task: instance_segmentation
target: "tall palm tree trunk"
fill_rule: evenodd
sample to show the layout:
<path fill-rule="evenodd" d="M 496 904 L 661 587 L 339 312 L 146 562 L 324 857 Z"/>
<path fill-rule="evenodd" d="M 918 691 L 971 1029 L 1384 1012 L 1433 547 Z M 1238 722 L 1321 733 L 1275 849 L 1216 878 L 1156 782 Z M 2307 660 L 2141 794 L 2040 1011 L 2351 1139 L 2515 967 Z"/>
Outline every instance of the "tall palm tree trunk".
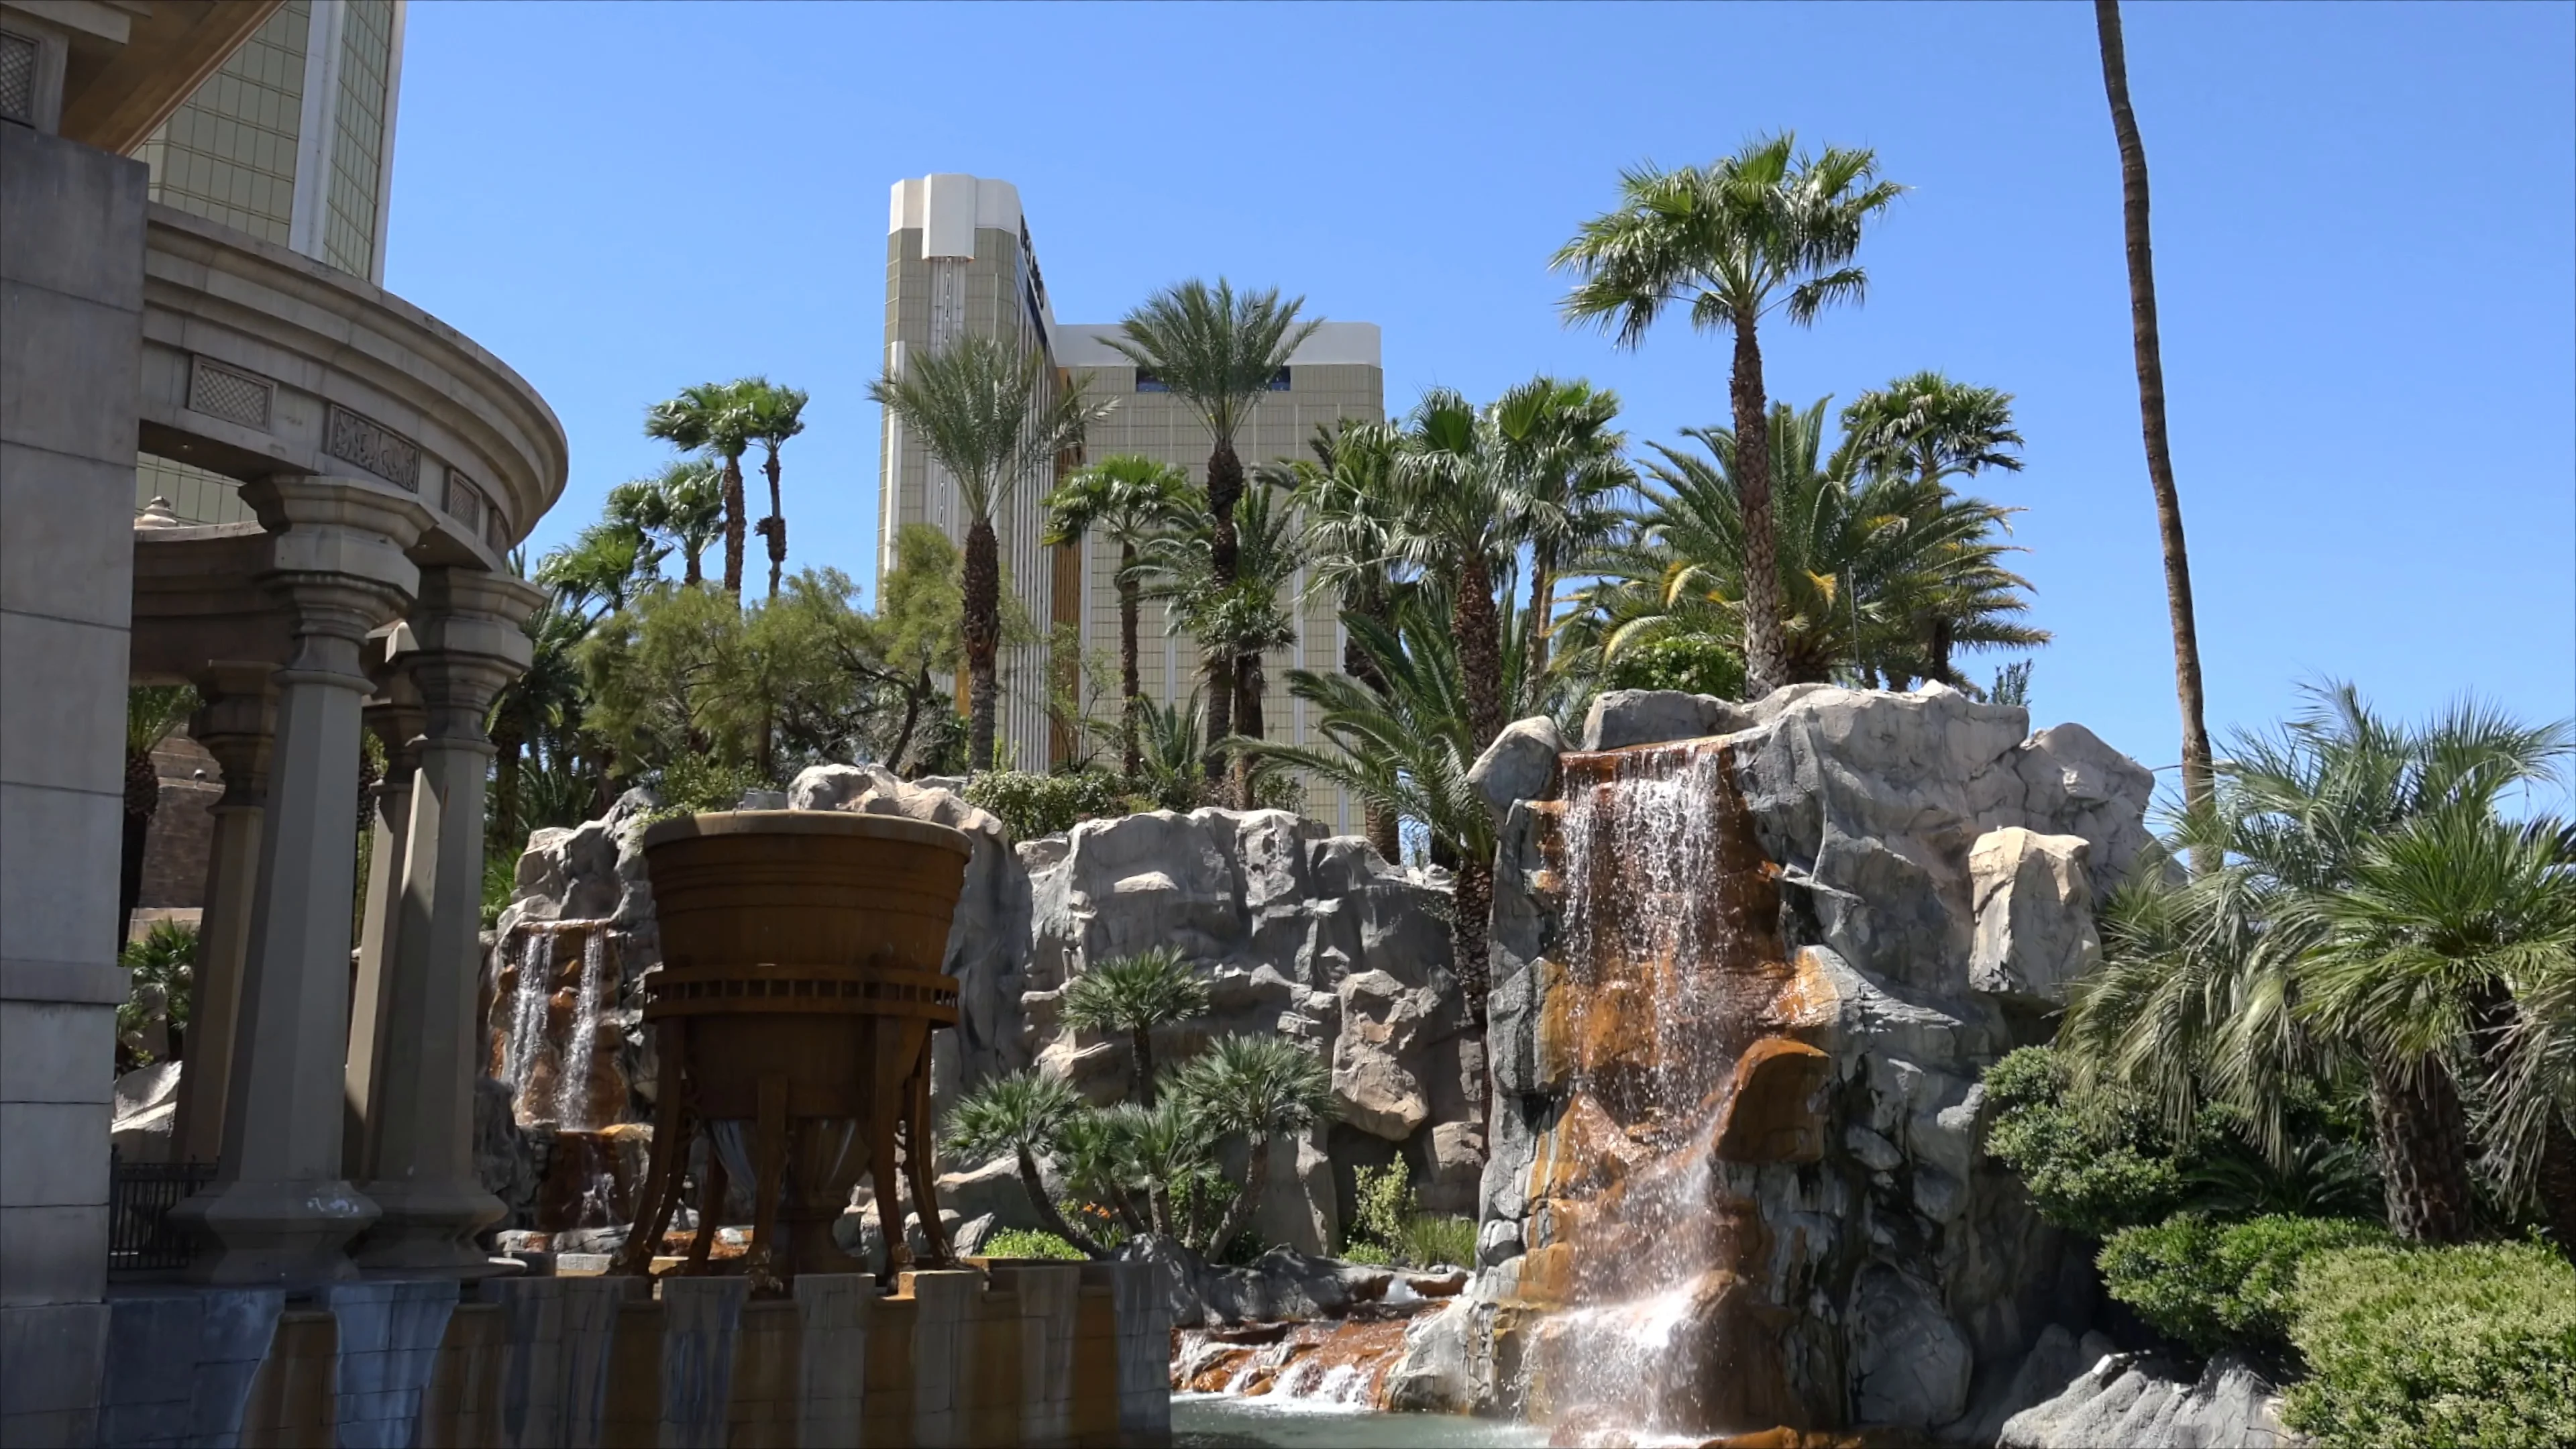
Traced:
<path fill-rule="evenodd" d="M 1235 683 L 1234 727 L 1239 735 L 1253 739 L 1263 738 L 1265 730 L 1263 699 L 1266 677 L 1260 653 L 1234 655 L 1233 668 Z M 1250 757 L 1238 753 L 1229 764 L 1229 782 L 1235 808 L 1245 810 L 1253 808 Z"/>
<path fill-rule="evenodd" d="M 999 573 L 997 536 L 989 517 L 978 516 L 969 526 L 963 568 L 963 617 L 961 630 L 969 665 L 970 697 L 969 770 L 993 768 L 995 737 L 996 658 L 999 640 Z"/>
<path fill-rule="evenodd" d="M 1150 1025 L 1131 1029 L 1129 1034 L 1135 1098 L 1139 1105 L 1149 1110 L 1155 1107 L 1153 1050 Z"/>
<path fill-rule="evenodd" d="M 1140 717 L 1143 706 L 1141 683 L 1139 627 L 1140 621 L 1139 588 L 1132 575 L 1138 558 L 1132 542 L 1121 545 L 1120 566 L 1117 583 L 1120 614 L 1120 632 L 1122 717 L 1121 736 L 1123 774 L 1132 779 L 1141 772 Z"/>
<path fill-rule="evenodd" d="M 2391 1227 L 2401 1238 L 2428 1243 L 2466 1242 L 2474 1227 L 2467 1147 L 2467 1114 L 2449 1070 L 2438 1060 L 2425 1058 L 2410 1070 L 2375 1053 L 2370 1063 L 2374 1123 L 2383 1161 L 2387 1213 Z"/>
<path fill-rule="evenodd" d="M 2184 527 L 2170 459 L 2150 237 L 2150 198 L 2146 159 L 2129 96 L 2121 19 L 2117 0 L 2096 0 L 2097 29 L 2105 84 L 2121 160 L 2126 254 L 2132 305 L 2133 339 L 2144 443 L 2161 540 L 2175 658 L 2175 675 L 2182 730 L 2182 770 L 2186 804 L 2194 808 L 2204 807 L 2211 796 L 2211 753 L 2205 723 L 2205 703 Z M 2206 871 L 2215 862 L 2197 859 L 2195 865 Z"/>
<path fill-rule="evenodd" d="M 494 727 L 490 734 L 496 749 L 494 780 L 494 811 L 501 843 L 515 846 L 524 838 L 519 835 L 522 757 L 524 749 L 524 736 L 516 723 L 505 718 L 505 722 Z"/>
<path fill-rule="evenodd" d="M 1401 862 L 1400 817 L 1374 803 L 1364 804 L 1364 835 L 1381 859 L 1392 865 Z M 1381 696 L 1385 691 L 1385 681 L 1373 657 L 1352 637 L 1346 637 L 1343 652 L 1344 673 Z M 1385 624 L 1388 611 L 1382 601 L 1345 594 L 1343 610 Z"/>
<path fill-rule="evenodd" d="M 1211 514 L 1210 555 L 1211 569 L 1218 591 L 1233 585 L 1239 573 L 1239 544 L 1233 513 L 1245 487 L 1242 465 L 1230 439 L 1218 439 L 1208 461 L 1207 496 Z M 1231 657 L 1218 657 L 1210 663 L 1209 733 L 1205 769 L 1212 780 L 1224 767 L 1223 755 L 1215 747 L 1215 741 L 1234 731 L 1233 699 L 1238 690 L 1235 662 Z M 1217 728 L 1220 712 L 1225 717 L 1226 729 Z"/>
<path fill-rule="evenodd" d="M 1463 855 L 1455 865 L 1451 931 L 1457 979 L 1476 1026 L 1481 1029 L 1488 1020 L 1488 994 L 1490 987 L 1490 959 L 1489 928 L 1493 897 L 1494 875 L 1491 859 Z"/>
<path fill-rule="evenodd" d="M 771 505 L 769 516 L 762 522 L 761 531 L 767 539 L 769 563 L 768 597 L 775 599 L 780 589 L 784 562 L 787 552 L 785 521 L 783 517 L 780 461 L 776 448 L 771 448 L 766 456 L 764 466 Z"/>
<path fill-rule="evenodd" d="M 1734 315 L 1734 359 L 1729 389 L 1736 441 L 1735 468 L 1743 517 L 1745 558 L 1744 645 L 1748 699 L 1759 699 L 1788 681 L 1787 664 L 1781 630 L 1781 597 L 1769 457 L 1767 404 L 1755 313 L 1745 308 Z"/>
<path fill-rule="evenodd" d="M 1534 695 L 1550 659 L 1551 642 L 1548 636 L 1555 571 L 1554 549 L 1546 545 L 1534 543 L 1532 547 L 1531 575 L 1525 627 L 1527 631 L 1523 672 L 1523 688 Z"/>
<path fill-rule="evenodd" d="M 1453 612 L 1470 727 L 1477 752 L 1498 737 L 1502 729 L 1501 654 L 1498 617 L 1488 565 L 1481 556 L 1470 556 L 1460 569 Z"/>
<path fill-rule="evenodd" d="M 1230 661 L 1221 651 L 1203 650 L 1202 667 L 1205 678 L 1205 750 L 1201 763 L 1207 780 L 1213 784 L 1224 778 L 1226 760 L 1224 752 L 1216 748 L 1216 742 L 1229 736 L 1233 731 L 1234 684 Z"/>
<path fill-rule="evenodd" d="M 744 574 L 747 506 L 739 455 L 728 454 L 724 460 L 723 485 L 723 508 L 724 584 L 728 593 L 739 599 Z"/>

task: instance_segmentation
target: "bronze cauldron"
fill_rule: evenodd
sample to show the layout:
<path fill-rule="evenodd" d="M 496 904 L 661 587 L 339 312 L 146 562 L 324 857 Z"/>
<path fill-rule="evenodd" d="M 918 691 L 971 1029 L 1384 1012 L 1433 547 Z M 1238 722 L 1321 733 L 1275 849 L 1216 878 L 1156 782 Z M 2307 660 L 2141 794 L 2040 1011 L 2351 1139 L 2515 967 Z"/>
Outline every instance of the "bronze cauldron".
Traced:
<path fill-rule="evenodd" d="M 839 1248 L 831 1231 L 861 1170 L 871 1170 L 888 1277 L 909 1264 L 895 1164 L 900 1131 L 914 1209 L 934 1261 L 951 1258 L 936 1203 L 929 1094 L 932 1031 L 958 1022 L 958 980 L 939 971 L 971 846 L 961 831 L 908 818 L 823 811 L 745 811 L 686 816 L 651 826 L 642 841 L 659 923 L 664 965 L 647 978 L 643 1019 L 656 1034 L 659 1088 L 651 1166 L 619 1270 L 645 1272 L 674 1212 L 691 1142 L 703 1131 L 708 1144 L 688 1271 L 706 1271 L 729 1180 L 747 1173 L 754 1183 L 754 1219 L 745 1268 L 757 1291 L 777 1291 L 795 1271 L 854 1271 L 862 1266 Z"/>

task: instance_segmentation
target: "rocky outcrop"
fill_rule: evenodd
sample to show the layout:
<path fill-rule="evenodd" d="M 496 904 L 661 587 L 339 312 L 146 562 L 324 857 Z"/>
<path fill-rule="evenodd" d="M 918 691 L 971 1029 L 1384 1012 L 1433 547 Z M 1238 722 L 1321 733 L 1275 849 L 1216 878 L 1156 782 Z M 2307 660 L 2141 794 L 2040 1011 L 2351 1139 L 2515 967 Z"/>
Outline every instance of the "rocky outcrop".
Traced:
<path fill-rule="evenodd" d="M 170 1161 L 178 1094 L 186 1062 L 165 1060 L 118 1076 L 113 1085 L 111 1143 L 120 1160 L 132 1163 L 164 1163 Z"/>
<path fill-rule="evenodd" d="M 2257 1449 L 2288 1449 L 2311 1442 L 2280 1424 L 2278 1391 L 2238 1355 L 2226 1352 L 2209 1361 L 2196 1378 L 2184 1376 L 2175 1366 L 2147 1355 L 2102 1354 L 2053 1397 L 2013 1415 L 2001 1426 L 2000 1449 Z"/>
<path fill-rule="evenodd" d="M 1478 1299 L 1496 1306 L 1481 1346 L 1424 1348 L 1426 1384 L 1459 1363 L 1544 1362 L 1549 1317 L 1597 1295 L 1647 1243 L 1617 1247 L 1659 1191 L 1719 1218 L 1707 1282 L 1675 1288 L 1674 1310 L 1696 1318 L 1673 1339 L 1731 1341 L 1730 1403 L 1763 1422 L 1884 1426 L 1943 1439 L 1994 1425 L 2046 1324 L 2088 1321 L 2094 1288 L 2081 1253 L 2035 1217 L 2015 1180 L 1982 1153 L 1980 1071 L 2014 1045 L 2039 1037 L 2068 980 L 2098 955 L 2093 906 L 2132 871 L 2153 865 L 2143 817 L 2153 777 L 2076 725 L 2029 734 L 2025 713 L 1933 685 L 1911 695 L 1799 685 L 1747 706 L 1670 692 L 1614 691 L 1594 705 L 1582 752 L 1561 759 L 1555 798 L 1515 803 L 1499 826 L 1491 1032 L 1496 1092 L 1480 1214 Z M 1711 1093 L 1640 1116 L 1635 1103 L 1690 1079 L 1687 1044 L 1734 1035 L 1706 1061 Z M 1515 1375 L 1495 1370 L 1477 1381 L 1478 1404 L 1495 1407 Z M 1616 950 L 1594 939 L 1615 916 L 1630 933 Z M 1670 997 L 1696 971 L 1706 1003 Z"/>

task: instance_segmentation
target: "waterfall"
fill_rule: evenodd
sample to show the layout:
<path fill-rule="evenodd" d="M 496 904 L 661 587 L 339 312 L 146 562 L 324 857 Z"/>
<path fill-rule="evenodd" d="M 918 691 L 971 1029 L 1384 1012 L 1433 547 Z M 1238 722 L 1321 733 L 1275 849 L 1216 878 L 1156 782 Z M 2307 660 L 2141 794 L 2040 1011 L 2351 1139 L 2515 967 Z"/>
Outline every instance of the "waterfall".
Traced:
<path fill-rule="evenodd" d="M 601 929 L 584 932 L 581 975 L 568 1025 L 564 1061 L 556 1081 L 555 1108 L 558 1127 L 568 1130 L 592 1130 L 601 1125 L 593 1121 L 591 1078 L 609 962 L 607 932 Z"/>
<path fill-rule="evenodd" d="M 1718 1173 L 1714 1148 L 1735 1066 L 1782 985 L 1775 874 L 1756 846 L 1731 782 L 1729 752 L 1709 742 L 1567 756 L 1563 800 L 1550 857 L 1562 895 L 1558 937 L 1549 950 L 1563 978 L 1549 993 L 1544 1032 L 1565 1048 L 1570 1072 L 1565 1108 L 1553 1130 L 1552 1248 L 1524 1271 L 1563 1306 L 1542 1326 L 1525 1369 L 1530 1403 L 1572 1433 L 1696 1433 L 1728 1429 L 1734 1395 L 1718 1385 L 1744 1346 L 1730 1341 L 1735 1273 L 1752 1243 Z"/>
<path fill-rule="evenodd" d="M 523 927 L 527 933 L 516 937 L 515 980 L 503 1073 L 524 1126 L 527 1116 L 526 1106 L 545 1038 L 552 971 L 551 936 L 535 927 Z"/>

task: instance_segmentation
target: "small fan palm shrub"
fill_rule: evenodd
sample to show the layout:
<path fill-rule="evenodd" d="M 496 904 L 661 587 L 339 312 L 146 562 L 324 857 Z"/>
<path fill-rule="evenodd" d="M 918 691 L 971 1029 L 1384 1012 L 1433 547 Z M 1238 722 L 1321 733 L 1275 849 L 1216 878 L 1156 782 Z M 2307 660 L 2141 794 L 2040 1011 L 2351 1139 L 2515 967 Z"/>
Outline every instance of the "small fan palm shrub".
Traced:
<path fill-rule="evenodd" d="M 1065 992 L 1062 1019 L 1074 1028 L 1123 1034 L 1130 1049 L 1134 1101 L 1149 1109 L 1156 1103 L 1152 1033 L 1157 1028 L 1193 1020 L 1207 1012 L 1209 1001 L 1207 983 L 1178 951 L 1159 946 L 1133 956 L 1098 963 L 1077 976 Z"/>

